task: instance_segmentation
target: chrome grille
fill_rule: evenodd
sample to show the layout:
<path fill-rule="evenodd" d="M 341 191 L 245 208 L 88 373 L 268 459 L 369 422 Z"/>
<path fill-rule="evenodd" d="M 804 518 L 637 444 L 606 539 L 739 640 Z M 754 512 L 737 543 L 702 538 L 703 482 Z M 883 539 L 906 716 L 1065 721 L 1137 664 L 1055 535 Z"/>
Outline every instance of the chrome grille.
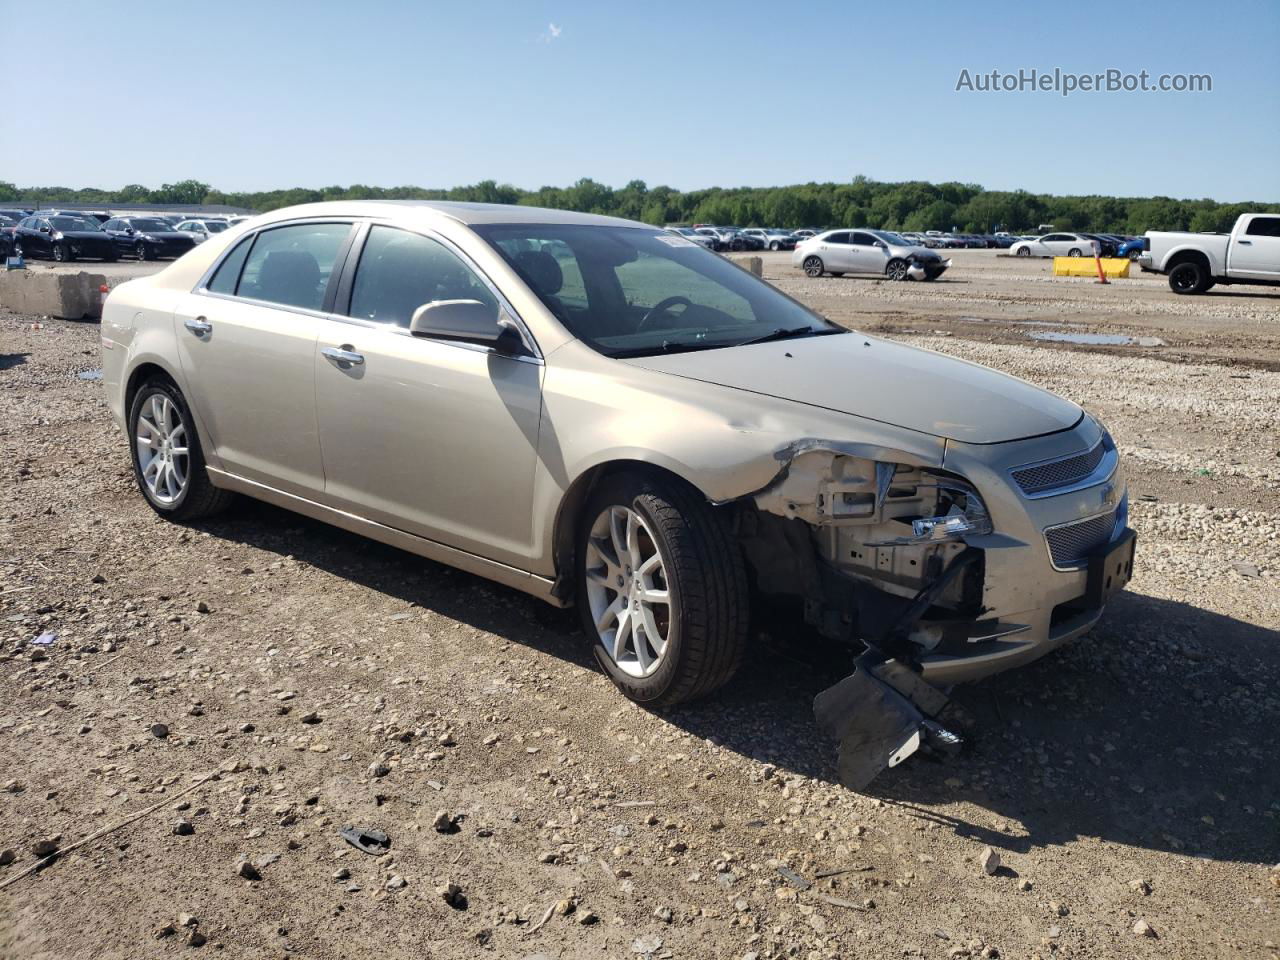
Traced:
<path fill-rule="evenodd" d="M 1080 566 L 1087 556 L 1108 542 L 1116 526 L 1116 514 L 1114 510 L 1106 513 L 1068 524 L 1047 529 L 1045 535 L 1053 565 L 1060 569 L 1068 569 Z"/>
<path fill-rule="evenodd" d="M 1036 493 L 1072 484 L 1087 477 L 1098 467 L 1106 453 L 1106 443 L 1100 440 L 1093 448 L 1084 453 L 1062 459 L 1016 469 L 1012 471 L 1013 478 L 1023 492 L 1027 494 Z"/>

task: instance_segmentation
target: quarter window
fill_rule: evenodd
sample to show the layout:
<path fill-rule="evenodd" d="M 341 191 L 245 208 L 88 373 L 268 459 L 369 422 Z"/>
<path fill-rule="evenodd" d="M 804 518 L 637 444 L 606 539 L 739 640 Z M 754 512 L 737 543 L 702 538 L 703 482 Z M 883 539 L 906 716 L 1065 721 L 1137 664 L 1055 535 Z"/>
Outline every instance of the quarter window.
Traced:
<path fill-rule="evenodd" d="M 834 244 L 849 244 L 852 242 L 850 233 L 846 232 L 839 232 L 828 235 L 823 242 Z"/>
<path fill-rule="evenodd" d="M 307 223 L 276 228 L 260 232 L 245 262 L 237 290 L 239 296 L 305 309 L 318 310 L 322 308 L 326 288 L 337 257 L 351 229 L 348 223 Z"/>
<path fill-rule="evenodd" d="M 250 250 L 254 237 L 249 237 L 239 243 L 236 247 L 221 263 L 207 287 L 210 292 L 227 295 L 234 295 L 241 271 Z"/>
<path fill-rule="evenodd" d="M 408 328 L 414 312 L 423 305 L 442 300 L 473 300 L 482 302 L 491 309 L 495 325 L 498 318 L 498 302 L 491 290 L 463 260 L 436 240 L 396 228 L 374 225 L 370 230 L 362 252 L 353 284 L 349 315 L 356 318 Z"/>

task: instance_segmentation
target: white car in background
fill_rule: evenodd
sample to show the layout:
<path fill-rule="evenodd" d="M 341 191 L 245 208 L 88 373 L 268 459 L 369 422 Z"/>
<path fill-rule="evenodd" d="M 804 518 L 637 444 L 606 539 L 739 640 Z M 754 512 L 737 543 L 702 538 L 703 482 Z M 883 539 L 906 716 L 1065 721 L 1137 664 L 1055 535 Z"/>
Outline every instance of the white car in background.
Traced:
<path fill-rule="evenodd" d="M 179 223 L 176 228 L 177 231 L 191 234 L 196 244 L 203 242 L 211 236 L 227 229 L 229 225 L 226 221 L 214 219 L 190 219 Z"/>
<path fill-rule="evenodd" d="M 1010 247 L 1010 253 L 1015 256 L 1024 257 L 1052 257 L 1065 256 L 1070 257 L 1093 256 L 1094 240 L 1072 233 L 1052 233 L 1036 238 L 1030 238 L 1017 242 Z"/>
<path fill-rule="evenodd" d="M 667 232 L 674 234 L 697 244 L 708 249 L 715 249 L 716 243 L 712 237 L 688 227 L 666 227 Z"/>

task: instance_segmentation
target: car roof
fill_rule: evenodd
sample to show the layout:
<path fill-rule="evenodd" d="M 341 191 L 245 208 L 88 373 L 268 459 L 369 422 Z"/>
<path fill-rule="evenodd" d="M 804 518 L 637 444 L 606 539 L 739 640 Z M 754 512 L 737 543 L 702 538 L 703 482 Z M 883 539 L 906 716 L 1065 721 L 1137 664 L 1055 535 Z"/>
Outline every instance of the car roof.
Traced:
<path fill-rule="evenodd" d="M 608 216 L 528 206 L 447 201 L 391 200 L 358 200 L 321 202 L 278 209 L 260 218 L 260 222 L 319 216 L 369 216 L 399 219 L 398 214 L 408 221 L 430 215 L 443 216 L 465 225 L 506 224 L 549 224 L 619 226 L 636 227 L 653 230 L 660 229 L 640 222 Z"/>

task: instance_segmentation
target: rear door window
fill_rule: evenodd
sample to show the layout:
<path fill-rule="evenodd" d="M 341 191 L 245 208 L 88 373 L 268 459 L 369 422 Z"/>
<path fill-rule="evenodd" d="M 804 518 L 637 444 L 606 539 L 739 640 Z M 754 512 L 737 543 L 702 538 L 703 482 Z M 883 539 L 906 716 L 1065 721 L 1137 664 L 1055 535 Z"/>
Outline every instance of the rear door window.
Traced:
<path fill-rule="evenodd" d="M 1280 237 L 1280 217 L 1273 217 L 1255 216 L 1246 227 L 1246 235 L 1257 236 Z"/>
<path fill-rule="evenodd" d="M 337 258 L 351 230 L 349 223 L 306 223 L 275 228 L 259 233 L 245 262 L 236 295 L 287 306 L 317 311 L 322 309 L 327 286 Z"/>

